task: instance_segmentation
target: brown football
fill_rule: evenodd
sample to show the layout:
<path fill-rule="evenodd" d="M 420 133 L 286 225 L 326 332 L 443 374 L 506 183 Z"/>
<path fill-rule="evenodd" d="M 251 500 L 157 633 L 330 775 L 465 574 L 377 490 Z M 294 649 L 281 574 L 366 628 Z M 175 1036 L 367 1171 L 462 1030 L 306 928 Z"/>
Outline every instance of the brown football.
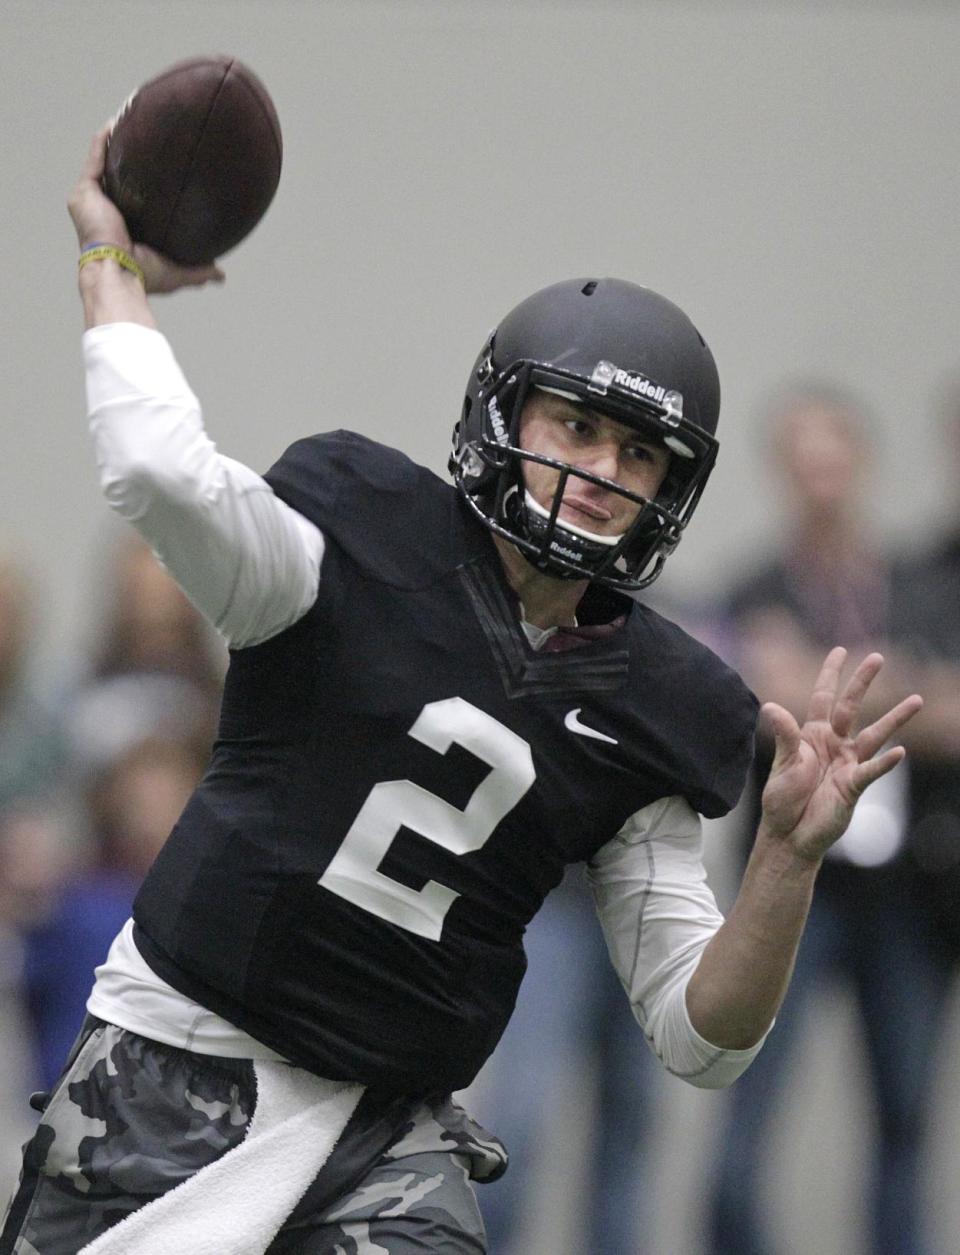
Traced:
<path fill-rule="evenodd" d="M 122 212 L 132 238 L 187 266 L 210 263 L 240 242 L 260 220 L 272 200 L 279 181 L 282 158 L 281 132 L 276 110 L 263 84 L 249 68 L 230 55 L 211 55 L 182 60 L 142 85 L 121 107 L 109 139 L 103 181 L 104 190 Z"/>

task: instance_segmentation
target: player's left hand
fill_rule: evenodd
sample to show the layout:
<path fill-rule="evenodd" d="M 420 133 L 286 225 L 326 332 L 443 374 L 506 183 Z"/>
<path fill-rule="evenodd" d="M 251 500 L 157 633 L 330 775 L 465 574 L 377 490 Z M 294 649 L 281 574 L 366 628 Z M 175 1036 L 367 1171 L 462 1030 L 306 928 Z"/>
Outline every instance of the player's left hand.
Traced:
<path fill-rule="evenodd" d="M 854 736 L 854 725 L 870 685 L 884 663 L 880 653 L 867 655 L 840 692 L 840 677 L 847 651 L 837 647 L 827 655 L 813 690 L 803 726 L 784 708 L 772 702 L 765 704 L 761 713 L 770 721 L 776 742 L 774 760 L 762 798 L 761 828 L 773 837 L 788 842 L 797 856 L 816 864 L 847 828 L 857 799 L 871 783 L 894 768 L 906 754 L 899 744 L 877 753 L 922 706 L 922 698 L 915 694 L 906 698 Z"/>

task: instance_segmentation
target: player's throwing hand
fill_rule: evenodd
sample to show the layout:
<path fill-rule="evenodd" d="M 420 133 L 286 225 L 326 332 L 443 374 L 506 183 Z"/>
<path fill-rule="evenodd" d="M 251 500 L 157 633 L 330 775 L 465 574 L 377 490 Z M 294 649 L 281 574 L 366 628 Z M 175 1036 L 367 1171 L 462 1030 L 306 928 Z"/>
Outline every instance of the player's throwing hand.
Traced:
<path fill-rule="evenodd" d="M 145 245 L 132 242 L 125 221 L 117 208 L 104 193 L 101 186 L 107 143 L 111 127 L 108 123 L 95 134 L 80 176 L 68 200 L 68 208 L 76 230 L 81 250 L 102 243 L 112 244 L 131 254 L 144 272 L 144 282 L 147 293 L 168 293 L 187 286 L 201 286 L 211 281 L 222 281 L 225 275 L 215 264 L 196 267 L 182 267 Z"/>
<path fill-rule="evenodd" d="M 905 723 L 921 709 L 923 699 L 914 693 L 854 736 L 853 728 L 869 686 L 884 664 L 879 652 L 867 655 L 840 692 L 840 674 L 848 653 L 838 646 L 827 655 L 813 690 L 803 726 L 783 707 L 768 701 L 761 712 L 769 720 L 776 740 L 775 757 L 762 798 L 761 833 L 789 842 L 797 855 L 816 864 L 847 828 L 857 799 L 870 784 L 894 768 L 906 754 L 899 744 L 877 753 Z"/>

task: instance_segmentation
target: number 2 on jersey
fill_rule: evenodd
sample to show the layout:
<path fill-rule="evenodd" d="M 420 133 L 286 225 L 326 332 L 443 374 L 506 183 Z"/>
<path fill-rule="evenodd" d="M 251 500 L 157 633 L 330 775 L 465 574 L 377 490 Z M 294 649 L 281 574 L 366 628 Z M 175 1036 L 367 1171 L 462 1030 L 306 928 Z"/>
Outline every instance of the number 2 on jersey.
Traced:
<path fill-rule="evenodd" d="M 434 880 L 417 891 L 377 870 L 401 827 L 406 827 L 459 856 L 482 848 L 506 814 L 518 803 L 536 780 L 530 747 L 520 736 L 462 698 L 455 697 L 426 704 L 408 734 L 442 755 L 455 743 L 465 748 L 492 767 L 462 811 L 407 779 L 382 782 L 373 787 L 342 843 L 318 883 L 361 908 L 421 936 L 439 941 L 447 911 L 459 894 Z"/>

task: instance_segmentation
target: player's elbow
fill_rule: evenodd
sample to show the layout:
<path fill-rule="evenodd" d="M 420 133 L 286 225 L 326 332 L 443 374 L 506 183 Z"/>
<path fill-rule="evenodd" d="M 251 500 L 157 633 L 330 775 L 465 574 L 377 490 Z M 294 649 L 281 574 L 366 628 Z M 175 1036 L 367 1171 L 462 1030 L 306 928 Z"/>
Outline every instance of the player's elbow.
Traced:
<path fill-rule="evenodd" d="M 670 1073 L 686 1083 L 698 1089 L 715 1090 L 725 1089 L 734 1083 L 750 1066 L 762 1047 L 764 1039 L 750 1046 L 740 1049 L 715 1047 L 694 1033 L 686 1041 L 674 1041 L 672 1048 L 659 1055 L 661 1061 Z"/>
<path fill-rule="evenodd" d="M 108 470 L 101 469 L 100 484 L 101 491 L 109 507 L 126 520 L 133 522 L 142 517 L 149 509 L 156 497 L 158 484 L 155 470 L 142 462 L 132 461 L 126 464 L 112 464 Z"/>
<path fill-rule="evenodd" d="M 724 1052 L 720 1057 L 702 1065 L 702 1069 L 688 1074 L 673 1072 L 683 1081 L 696 1088 L 704 1090 L 721 1090 L 729 1087 L 746 1071 L 756 1056 L 756 1051 L 750 1051 L 748 1057 L 738 1057 L 736 1052 Z"/>
<path fill-rule="evenodd" d="M 158 500 L 174 501 L 184 493 L 184 486 L 173 469 L 139 454 L 124 458 L 113 459 L 108 467 L 100 467 L 100 490 L 111 509 L 129 521 L 140 519 Z"/>
<path fill-rule="evenodd" d="M 223 474 L 215 448 L 206 436 L 197 416 L 192 413 L 169 415 L 166 411 L 172 407 L 157 405 L 142 408 L 144 421 L 138 424 L 101 421 L 92 423 L 101 490 L 110 507 L 130 522 L 141 518 L 158 500 L 176 507 L 192 504 L 198 508 L 215 498 L 222 484 Z"/>
<path fill-rule="evenodd" d="M 745 1071 L 762 1047 L 765 1035 L 748 1034 L 741 1042 L 725 1036 L 720 1040 L 713 1040 L 691 1019 L 685 996 L 685 980 L 679 979 L 661 990 L 660 996 L 647 1004 L 642 1022 L 652 1048 L 668 1071 L 687 1083 L 701 1089 L 721 1089 L 730 1085 Z"/>

